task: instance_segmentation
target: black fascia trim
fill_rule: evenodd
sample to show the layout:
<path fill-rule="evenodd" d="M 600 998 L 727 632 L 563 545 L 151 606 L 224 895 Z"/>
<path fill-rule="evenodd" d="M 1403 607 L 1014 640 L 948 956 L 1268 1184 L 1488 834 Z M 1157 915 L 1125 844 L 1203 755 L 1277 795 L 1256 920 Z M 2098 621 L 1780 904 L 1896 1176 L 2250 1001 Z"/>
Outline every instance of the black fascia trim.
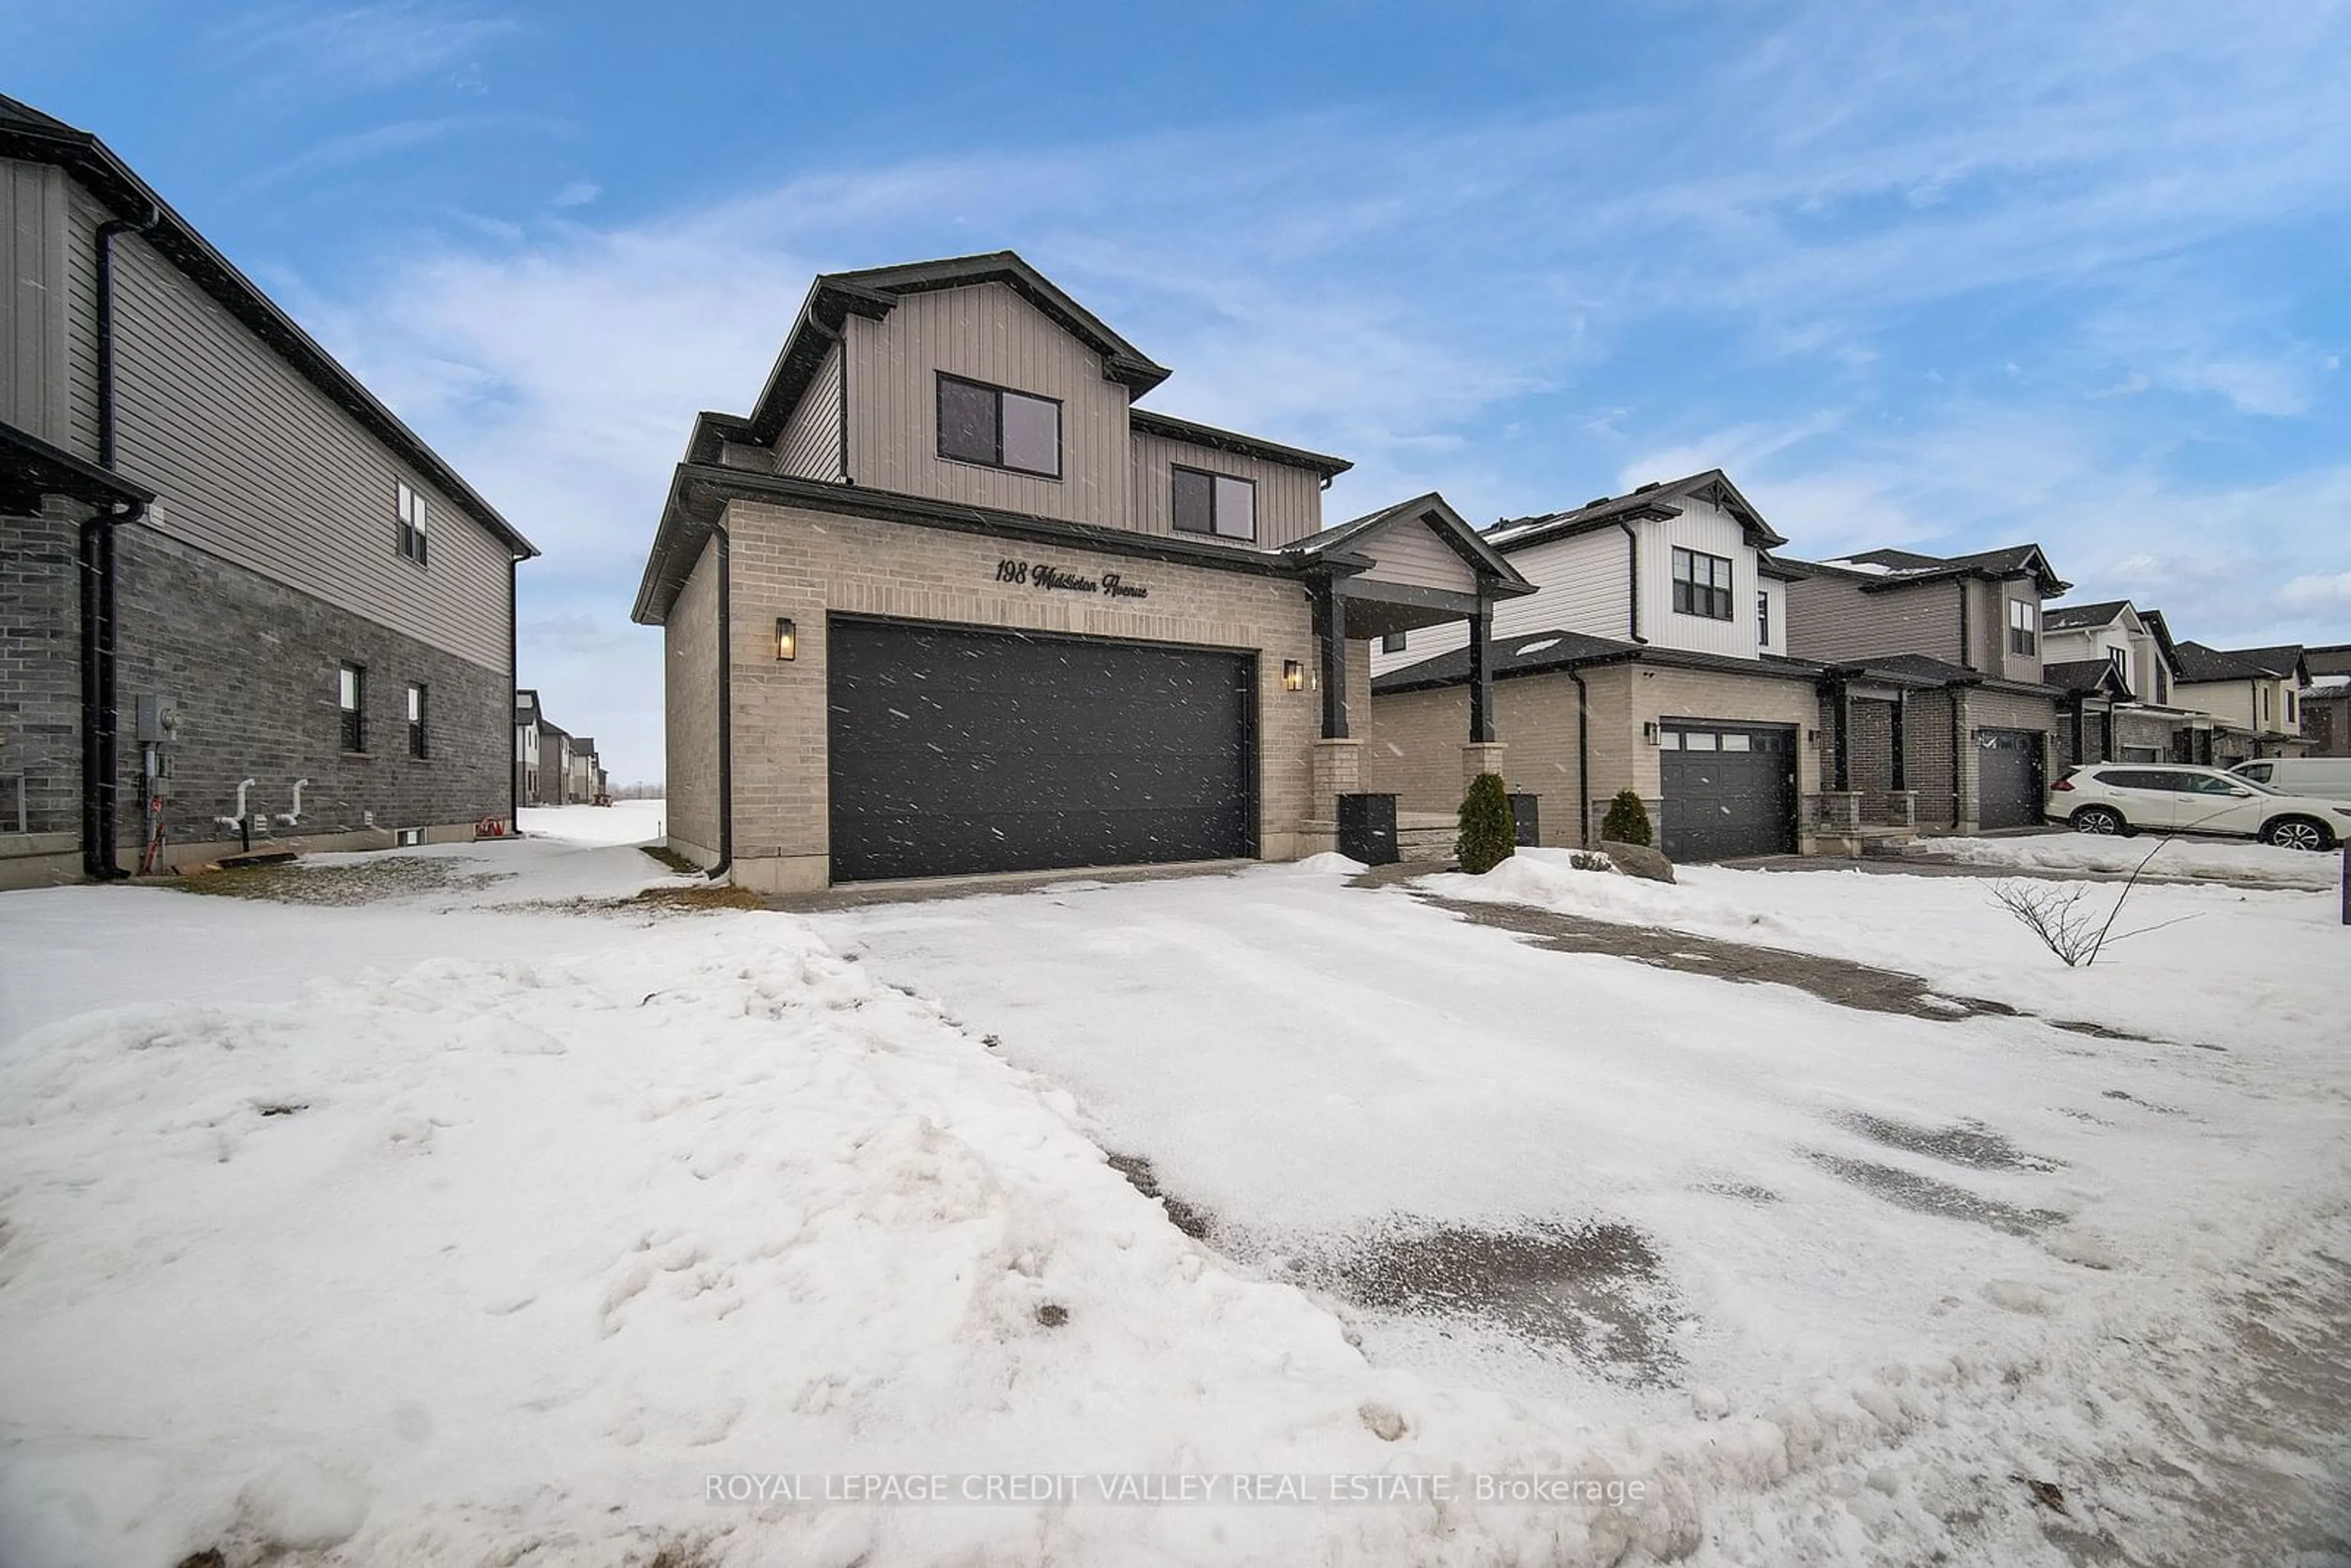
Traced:
<path fill-rule="evenodd" d="M 681 464 L 675 471 L 662 522 L 631 619 L 640 624 L 661 625 L 690 568 L 729 500 L 763 501 L 904 524 L 1259 576 L 1301 579 L 1319 574 L 1360 571 L 1373 564 L 1359 558 L 1303 559 L 1284 552 L 1189 542 L 1195 536 L 1155 536 L 999 509 L 940 502 L 888 491 L 694 464 Z"/>
<path fill-rule="evenodd" d="M 1350 461 L 1183 419 L 1150 410 L 1130 408 L 1130 427 L 1161 437 L 1313 471 L 1329 479 L 1351 470 L 1354 465 Z"/>

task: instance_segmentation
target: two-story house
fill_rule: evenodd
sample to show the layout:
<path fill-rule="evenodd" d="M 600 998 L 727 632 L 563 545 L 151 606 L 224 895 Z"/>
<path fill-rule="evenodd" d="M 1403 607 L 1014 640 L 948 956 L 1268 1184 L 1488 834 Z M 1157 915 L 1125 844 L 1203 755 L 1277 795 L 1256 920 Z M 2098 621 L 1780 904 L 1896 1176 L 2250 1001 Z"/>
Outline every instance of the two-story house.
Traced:
<path fill-rule="evenodd" d="M 2303 733 L 2302 692 L 2311 682 L 2304 651 L 2299 644 L 2220 651 L 2192 640 L 2178 643 L 2180 672 L 2177 688 L 2179 701 L 2214 719 L 2213 763 L 2224 767 L 2256 758 L 2305 755 L 2309 748 Z"/>
<path fill-rule="evenodd" d="M 755 890 L 793 891 L 874 879 L 1233 858 L 1286 859 L 1335 845 L 1341 797 L 1360 796 L 1362 740 L 1351 731 L 1368 684 L 1368 640 L 1457 620 L 1480 627 L 1527 583 L 1439 497 L 1428 495 L 1324 530 L 1321 497 L 1345 461 L 1134 406 L 1170 374 L 1017 255 L 999 253 L 818 277 L 750 413 L 699 415 L 658 524 L 633 616 L 664 629 L 671 847 Z M 1486 770 L 1499 755 L 1490 706 L 1471 715 L 1447 749 L 1460 770 Z"/>
<path fill-rule="evenodd" d="M 2126 599 L 2045 608 L 2043 630 L 2043 683 L 2063 693 L 2056 766 L 2102 761 L 2199 761 L 2211 758 L 2211 718 L 2174 704 L 2174 690 L 2179 677 L 2179 656 L 2160 612 L 2139 610 Z"/>
<path fill-rule="evenodd" d="M 1852 800 L 1863 821 L 1967 832 L 2031 824 L 2041 820 L 2046 781 L 2057 761 L 2059 693 L 2043 681 L 2043 601 L 2067 591 L 2036 545 L 2022 545 L 1948 558 L 1883 549 L 1802 567 L 1789 587 L 1789 653 L 1825 666 L 1820 723 L 1830 752 L 1829 790 Z"/>
<path fill-rule="evenodd" d="M 263 837 L 342 849 L 469 836 L 512 815 L 504 724 L 512 688 L 515 567 L 536 551 L 478 494 L 92 134 L 0 97 L 0 601 L 10 601 L 7 657 L 0 657 L 0 884 L 122 873 L 215 856 Z"/>
<path fill-rule="evenodd" d="M 2351 757 L 2351 644 L 2311 645 L 2304 648 L 2304 665 L 2310 680 L 2301 697 L 2301 716 L 2311 756 Z"/>
<path fill-rule="evenodd" d="M 1719 469 L 1558 512 L 1496 523 L 1483 537 L 1539 591 L 1495 611 L 1490 664 L 1511 789 L 1536 797 L 1541 841 L 1562 846 L 1593 841 L 1612 799 L 1627 788 L 1645 800 L 1667 854 L 1680 862 L 1820 848 L 1805 804 L 1819 789 L 1816 669 L 1786 657 L 1788 570 L 1770 553 L 1785 542 Z M 1449 810 L 1460 793 L 1433 741 L 1458 729 L 1473 674 L 1466 629 L 1446 624 L 1385 638 L 1375 660 L 1364 778 L 1413 810 Z"/>
<path fill-rule="evenodd" d="M 514 707 L 513 796 L 517 806 L 541 805 L 541 725 L 543 717 L 538 692 L 526 688 L 516 691 Z"/>

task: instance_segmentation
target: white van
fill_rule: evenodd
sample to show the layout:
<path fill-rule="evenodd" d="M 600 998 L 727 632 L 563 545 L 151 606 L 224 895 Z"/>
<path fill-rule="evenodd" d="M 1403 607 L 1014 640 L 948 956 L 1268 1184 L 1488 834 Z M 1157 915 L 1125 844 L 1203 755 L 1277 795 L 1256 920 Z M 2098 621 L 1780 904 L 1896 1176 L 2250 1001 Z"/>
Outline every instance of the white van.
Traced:
<path fill-rule="evenodd" d="M 2314 757 L 2254 760 L 2238 765 L 2230 771 L 2287 793 L 2332 800 L 2351 800 L 2351 758 Z"/>

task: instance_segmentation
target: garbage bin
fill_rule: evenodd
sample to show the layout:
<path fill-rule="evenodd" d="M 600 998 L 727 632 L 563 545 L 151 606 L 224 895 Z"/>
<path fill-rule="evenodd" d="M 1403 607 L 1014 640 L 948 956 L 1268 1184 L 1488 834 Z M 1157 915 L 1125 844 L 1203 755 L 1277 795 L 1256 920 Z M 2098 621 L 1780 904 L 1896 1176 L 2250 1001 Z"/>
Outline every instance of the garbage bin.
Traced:
<path fill-rule="evenodd" d="M 1337 796 L 1338 853 L 1370 866 L 1395 863 L 1399 858 L 1396 831 L 1396 795 L 1382 793 L 1354 793 Z"/>

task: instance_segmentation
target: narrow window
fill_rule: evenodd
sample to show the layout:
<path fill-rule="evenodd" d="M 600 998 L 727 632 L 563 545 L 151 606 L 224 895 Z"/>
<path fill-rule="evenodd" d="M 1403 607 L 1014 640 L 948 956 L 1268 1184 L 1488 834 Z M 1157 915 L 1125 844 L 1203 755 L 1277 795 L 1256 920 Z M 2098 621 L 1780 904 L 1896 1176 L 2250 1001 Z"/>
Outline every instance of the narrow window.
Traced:
<path fill-rule="evenodd" d="M 406 687 L 406 717 L 408 735 L 409 756 L 417 758 L 428 758 L 427 726 L 428 700 L 426 685 L 412 682 Z"/>
<path fill-rule="evenodd" d="M 1733 618 L 1732 562 L 1728 559 L 1677 547 L 1672 552 L 1673 587 L 1673 608 L 1677 612 L 1727 622 Z"/>
<path fill-rule="evenodd" d="M 1061 476 L 1061 405 L 1057 401 L 975 382 L 941 372 L 937 378 L 938 451 L 942 458 L 1056 478 Z"/>
<path fill-rule="evenodd" d="M 427 562 L 427 504 L 424 497 L 404 483 L 396 485 L 397 537 L 400 554 L 422 566 Z"/>
<path fill-rule="evenodd" d="M 2035 653 L 2037 647 L 2037 610 L 2032 601 L 2011 600 L 2009 606 L 2009 647 L 2012 653 L 2026 655 Z"/>
<path fill-rule="evenodd" d="M 341 750 L 350 754 L 365 751 L 365 669 L 353 664 L 342 664 L 339 673 L 339 695 Z"/>
<path fill-rule="evenodd" d="M 1173 527 L 1178 531 L 1212 535 L 1243 540 L 1256 538 L 1254 481 L 1179 466 L 1173 468 Z"/>
<path fill-rule="evenodd" d="M 1768 647 L 1771 641 L 1771 621 L 1770 600 L 1768 592 L 1758 592 L 1757 599 L 1759 647 Z"/>
<path fill-rule="evenodd" d="M 1406 650 L 1408 633 L 1402 632 L 1386 632 L 1383 637 L 1381 647 L 1384 653 L 1402 653 Z"/>
<path fill-rule="evenodd" d="M 2265 722 L 2271 716 L 2271 695 L 2269 687 L 2264 684 L 2257 687 L 2259 694 L 2259 717 Z"/>
<path fill-rule="evenodd" d="M 2285 722 L 2290 727 L 2297 725 L 2297 696 L 2294 691 L 2287 690 L 2283 696 Z"/>

